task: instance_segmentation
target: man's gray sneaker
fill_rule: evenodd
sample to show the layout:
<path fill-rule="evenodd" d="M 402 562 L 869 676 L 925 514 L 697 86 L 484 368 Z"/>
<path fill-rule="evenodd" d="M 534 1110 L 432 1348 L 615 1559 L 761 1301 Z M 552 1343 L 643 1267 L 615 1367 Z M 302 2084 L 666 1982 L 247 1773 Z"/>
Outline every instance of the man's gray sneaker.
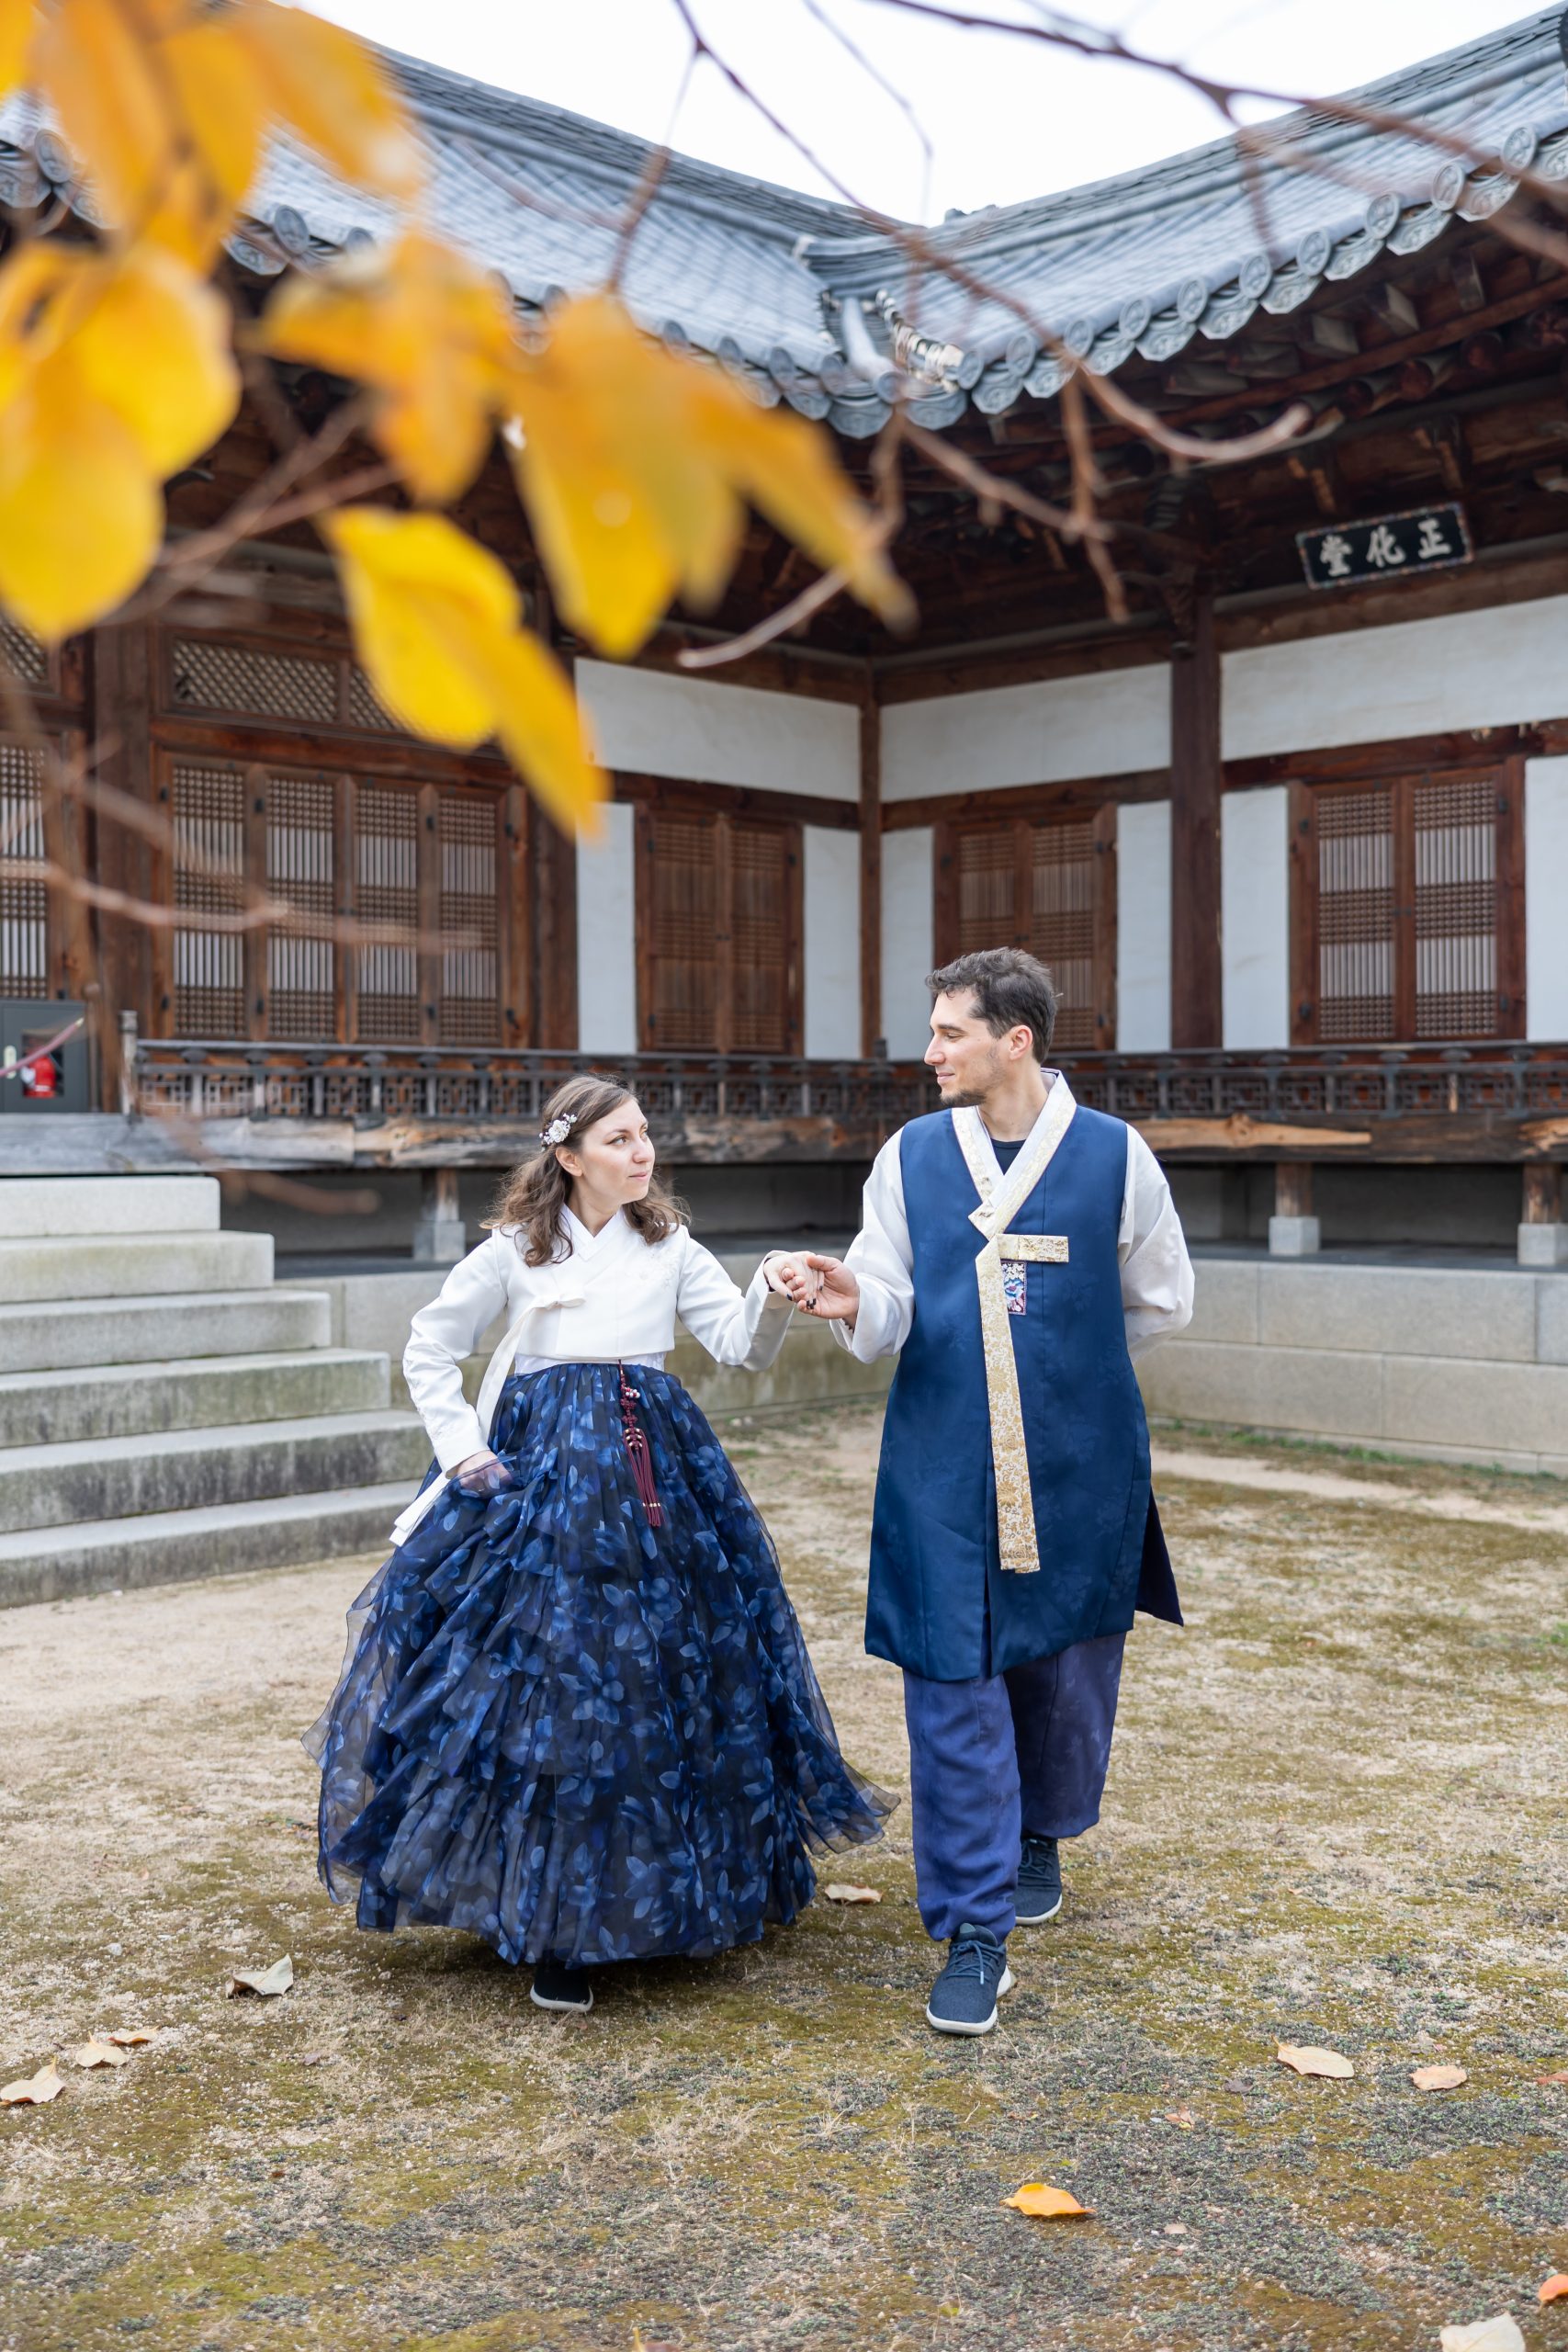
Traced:
<path fill-rule="evenodd" d="M 1016 1915 L 1019 1925 L 1042 1925 L 1055 1916 L 1062 1906 L 1063 1894 L 1058 1840 L 1027 1836 L 1023 1838 L 1016 1902 Z"/>
<path fill-rule="evenodd" d="M 1013 1988 L 1014 1980 L 1007 1962 L 1006 1947 L 989 1930 L 965 1923 L 951 1942 L 948 1961 L 933 1987 L 926 2010 L 927 2022 L 938 2032 L 975 2037 L 990 2032 L 997 2023 L 998 1999 Z"/>

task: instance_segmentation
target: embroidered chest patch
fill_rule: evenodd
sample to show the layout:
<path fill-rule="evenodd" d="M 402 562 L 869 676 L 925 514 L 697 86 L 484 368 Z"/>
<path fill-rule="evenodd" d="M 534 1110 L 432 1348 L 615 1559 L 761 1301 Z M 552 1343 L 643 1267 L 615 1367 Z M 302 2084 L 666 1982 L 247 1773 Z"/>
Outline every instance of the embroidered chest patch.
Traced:
<path fill-rule="evenodd" d="M 1021 1260 L 1004 1259 L 1002 1268 L 1004 1295 L 1008 1312 L 1011 1316 L 1023 1317 L 1027 1310 L 1027 1264 Z"/>

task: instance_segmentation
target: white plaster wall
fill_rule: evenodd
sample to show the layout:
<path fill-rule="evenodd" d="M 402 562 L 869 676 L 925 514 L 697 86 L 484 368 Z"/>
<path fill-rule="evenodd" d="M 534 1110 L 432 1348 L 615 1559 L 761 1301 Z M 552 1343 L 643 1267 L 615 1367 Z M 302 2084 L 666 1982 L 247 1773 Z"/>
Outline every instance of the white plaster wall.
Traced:
<path fill-rule="evenodd" d="M 1568 1041 L 1568 757 L 1531 761 L 1527 764 L 1525 807 L 1526 940 L 1526 996 L 1527 1035 L 1531 1040 Z"/>
<path fill-rule="evenodd" d="M 1117 814 L 1117 1048 L 1127 1051 L 1164 1051 L 1170 1044 L 1170 931 L 1171 835 L 1169 802 L 1125 804 Z"/>
<path fill-rule="evenodd" d="M 1315 639 L 1232 652 L 1223 660 L 1223 749 L 1226 759 L 1247 758 L 1459 729 L 1473 729 L 1562 716 L 1568 701 L 1568 595 L 1488 610 L 1355 629 Z"/>
<path fill-rule="evenodd" d="M 1288 794 L 1282 786 L 1226 794 L 1221 806 L 1223 1043 L 1227 1049 L 1265 1050 L 1286 1046 L 1290 1041 Z"/>
<path fill-rule="evenodd" d="M 1169 758 L 1169 667 L 1159 664 L 889 705 L 882 713 L 882 797 L 888 801 L 1130 772 L 1166 764 Z"/>
<path fill-rule="evenodd" d="M 604 831 L 599 842 L 579 842 L 577 863 L 579 1042 L 583 1054 L 623 1054 L 637 1048 L 635 940 L 635 810 L 629 804 L 611 803 L 603 811 Z"/>
<path fill-rule="evenodd" d="M 861 1052 L 859 852 L 859 832 L 808 825 L 803 828 L 804 1043 L 807 1058 L 857 1058 Z"/>
<path fill-rule="evenodd" d="M 578 661 L 575 675 L 580 697 L 590 716 L 599 757 L 611 769 L 854 801 L 860 797 L 859 707 L 853 705 L 586 660 Z"/>
<path fill-rule="evenodd" d="M 896 1058 L 919 1057 L 930 1042 L 930 999 L 924 983 L 934 964 L 934 833 L 931 828 L 912 828 L 885 833 L 882 846 L 883 892 L 882 1022 L 890 1054 Z"/>

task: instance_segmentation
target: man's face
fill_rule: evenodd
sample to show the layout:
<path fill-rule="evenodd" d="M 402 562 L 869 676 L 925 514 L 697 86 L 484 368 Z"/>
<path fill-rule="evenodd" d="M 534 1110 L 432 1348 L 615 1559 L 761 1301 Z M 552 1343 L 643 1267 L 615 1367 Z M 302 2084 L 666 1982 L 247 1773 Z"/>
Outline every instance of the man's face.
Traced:
<path fill-rule="evenodd" d="M 923 1059 L 935 1075 L 943 1102 L 952 1107 L 978 1105 L 1003 1077 L 1017 1056 L 1009 1054 L 1009 1038 L 996 1036 L 978 1013 L 973 990 L 942 993 L 935 999 L 931 1017 L 931 1041 Z"/>

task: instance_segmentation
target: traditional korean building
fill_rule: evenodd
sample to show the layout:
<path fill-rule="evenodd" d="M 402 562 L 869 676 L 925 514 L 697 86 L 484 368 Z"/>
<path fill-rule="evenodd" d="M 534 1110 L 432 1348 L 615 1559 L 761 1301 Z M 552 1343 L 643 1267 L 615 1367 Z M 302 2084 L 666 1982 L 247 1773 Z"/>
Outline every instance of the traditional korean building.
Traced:
<path fill-rule="evenodd" d="M 1193 1235 L 1217 1244 L 1405 1245 L 1563 1257 L 1561 1169 L 1568 1140 L 1568 84 L 1557 7 L 1326 108 L 1041 201 L 952 217 L 926 240 L 961 266 L 955 284 L 839 206 L 675 157 L 634 240 L 623 288 L 647 327 L 827 426 L 855 469 L 896 401 L 942 443 L 1049 503 L 1068 485 L 1059 394 L 1069 368 L 1114 381 L 1164 421 L 1221 444 L 1303 400 L 1313 423 L 1289 448 L 1183 469 L 1097 413 L 1094 439 L 1130 612 L 1115 621 L 1082 550 L 1028 516 L 986 509 L 922 448 L 906 454 L 908 520 L 897 554 L 921 616 L 907 641 L 845 600 L 759 655 L 698 676 L 675 657 L 755 624 L 806 583 L 804 561 L 759 523 L 722 610 L 670 623 L 633 667 L 590 659 L 557 627 L 615 786 L 603 841 L 581 848 L 556 834 L 496 755 L 452 756 L 402 734 L 355 666 L 329 566 L 306 526 L 233 557 L 198 597 L 47 655 L 9 628 L 6 646 L 61 741 L 99 745 L 107 779 L 174 821 L 175 850 L 100 816 L 85 839 L 98 880 L 173 914 L 151 931 L 105 911 L 73 919 L 39 879 L 0 884 L 0 1051 L 15 1056 L 98 986 L 134 1051 L 128 1080 L 63 1046 L 49 1094 L 0 1081 L 0 1168 L 141 1165 L 171 1148 L 151 1114 L 171 1108 L 223 1159 L 383 1190 L 364 1245 L 443 1247 L 529 1134 L 555 1075 L 580 1059 L 631 1071 L 701 1218 L 728 1229 L 845 1228 L 865 1163 L 889 1126 L 924 1107 L 925 972 L 959 948 L 1017 940 L 1047 957 L 1063 985 L 1060 1054 L 1081 1097 L 1138 1122 L 1169 1166 Z M 400 57 L 433 153 L 437 220 L 508 279 L 525 312 L 603 280 L 647 150 L 606 127 Z M 378 232 L 374 211 L 299 153 L 277 153 L 230 254 L 243 297 Z M 213 522 L 338 389 L 296 369 L 171 492 L 176 531 Z M 230 875 L 316 906 L 450 934 L 446 953 L 222 931 Z M 0 121 L 0 193 L 21 213 L 76 198 L 60 146 L 14 107 Z M 499 455 L 458 511 L 513 565 L 547 627 L 547 598 Z M 14 857 L 44 859 L 34 753 L 0 749 L 0 802 Z"/>

